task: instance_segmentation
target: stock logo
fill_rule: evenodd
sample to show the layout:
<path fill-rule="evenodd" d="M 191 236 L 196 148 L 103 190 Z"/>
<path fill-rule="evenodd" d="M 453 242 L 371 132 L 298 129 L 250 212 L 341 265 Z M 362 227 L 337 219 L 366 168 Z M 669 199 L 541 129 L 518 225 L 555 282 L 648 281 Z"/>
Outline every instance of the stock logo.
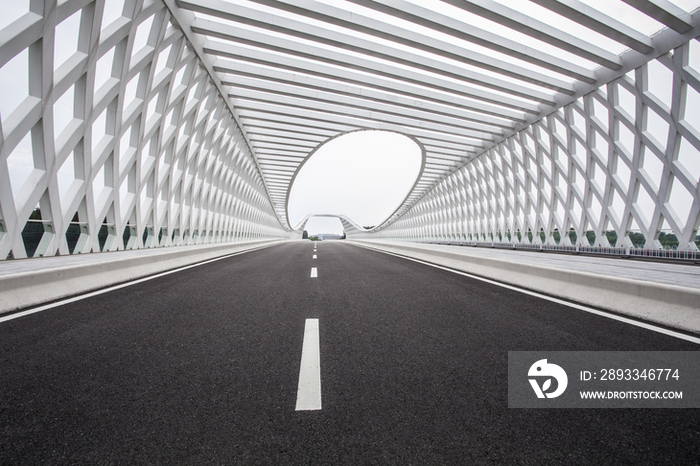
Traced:
<path fill-rule="evenodd" d="M 548 363 L 546 358 L 533 363 L 528 372 L 529 381 L 538 398 L 555 398 L 561 395 L 566 389 L 568 382 L 568 378 L 566 372 L 559 365 Z M 552 387 L 552 379 L 556 380 L 556 387 L 553 391 L 549 391 Z"/>

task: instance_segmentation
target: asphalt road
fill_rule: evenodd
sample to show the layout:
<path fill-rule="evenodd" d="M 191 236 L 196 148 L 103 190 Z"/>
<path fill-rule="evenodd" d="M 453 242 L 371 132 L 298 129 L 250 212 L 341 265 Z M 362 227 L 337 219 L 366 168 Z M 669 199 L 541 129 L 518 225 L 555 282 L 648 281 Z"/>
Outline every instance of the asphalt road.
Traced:
<path fill-rule="evenodd" d="M 507 351 L 532 350 L 699 350 L 695 344 L 594 315 L 424 265 L 339 242 L 318 243 L 318 259 L 312 259 L 313 242 L 293 242 L 246 253 L 0 324 L 0 463 L 9 465 L 70 464 L 215 464 L 444 465 L 473 464 L 622 464 L 685 465 L 700 464 L 700 409 L 509 409 L 507 405 Z M 323 410 L 294 411 L 304 328 L 306 318 L 319 318 Z M 318 268 L 318 278 L 310 278 L 310 267 Z"/>

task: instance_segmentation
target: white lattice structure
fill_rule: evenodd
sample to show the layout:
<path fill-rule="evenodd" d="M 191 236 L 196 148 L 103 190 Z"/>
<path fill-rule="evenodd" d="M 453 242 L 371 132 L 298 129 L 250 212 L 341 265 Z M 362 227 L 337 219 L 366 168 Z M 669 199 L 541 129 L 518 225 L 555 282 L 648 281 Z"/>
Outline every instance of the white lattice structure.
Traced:
<path fill-rule="evenodd" d="M 2 108 L 0 191 L 0 257 L 27 257 L 22 235 L 28 220 L 43 225 L 43 235 L 35 251 L 29 251 L 33 256 L 239 240 L 286 235 L 271 208 L 265 188 L 246 141 L 214 82 L 161 1 L 106 2 L 113 8 L 105 11 L 105 1 L 68 0 L 63 2 L 31 0 L 31 10 L 2 30 L 0 66 L 28 74 L 27 87 L 14 108 Z M 8 165 L 30 155 L 34 164 L 26 179 L 11 180 Z M 79 28 L 77 43 L 71 44 L 62 37 L 76 35 L 66 28 Z M 2 92 L 22 92 L 21 88 L 6 89 Z M 60 64 L 53 57 L 66 57 Z"/>
<path fill-rule="evenodd" d="M 506 244 L 525 247 L 531 245 L 635 248 L 660 249 L 659 234 L 675 234 L 680 250 L 697 250 L 696 237 L 700 219 L 700 68 L 700 42 L 692 41 L 562 108 L 490 149 L 441 182 L 397 221 L 380 233 L 380 237 L 425 241 Z M 630 239 L 630 232 L 640 232 L 644 238 Z"/>
<path fill-rule="evenodd" d="M 394 131 L 412 137 L 424 150 L 425 162 L 416 184 L 393 215 L 373 230 L 373 236 L 407 240 L 510 244 L 519 247 L 609 247 L 650 250 L 666 245 L 671 234 L 680 250 L 694 251 L 700 212 L 700 61 L 697 38 L 700 34 L 700 0 L 307 0 L 1 0 L 5 11 L 0 21 L 0 258 L 74 253 L 290 236 L 286 205 L 296 171 L 318 146 L 342 133 L 370 129 Z"/>

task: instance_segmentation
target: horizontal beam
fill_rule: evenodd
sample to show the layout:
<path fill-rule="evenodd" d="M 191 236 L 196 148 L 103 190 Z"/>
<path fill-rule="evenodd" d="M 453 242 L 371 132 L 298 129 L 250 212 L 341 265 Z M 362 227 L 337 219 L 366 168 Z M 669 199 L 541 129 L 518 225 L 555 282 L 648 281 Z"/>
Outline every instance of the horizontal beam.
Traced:
<path fill-rule="evenodd" d="M 544 7 L 584 26 L 598 33 L 625 45 L 638 52 L 644 54 L 652 52 L 653 48 L 651 41 L 648 37 L 611 17 L 606 15 L 591 7 L 577 0 L 530 0 Z"/>
<path fill-rule="evenodd" d="M 653 18 L 657 21 L 667 26 L 680 34 L 686 33 L 693 28 L 692 21 L 687 13 L 669 1 L 667 0 L 654 0 L 654 2 L 647 0 L 622 0 L 626 3 Z"/>
<path fill-rule="evenodd" d="M 291 38 L 273 36 L 262 32 L 203 19 L 196 19 L 191 28 L 196 33 L 230 42 L 243 43 L 292 56 L 302 57 L 309 60 L 307 72 L 313 72 L 314 62 L 323 62 L 353 69 L 364 69 L 376 74 L 386 74 L 385 68 L 397 70 L 391 74 L 402 81 L 404 75 L 419 72 L 428 73 L 460 83 L 480 86 L 484 88 L 484 93 L 488 96 L 490 90 L 526 100 L 543 104 L 552 103 L 552 92 L 545 89 L 536 89 L 531 86 L 526 86 L 526 82 L 519 83 L 516 78 L 509 80 L 464 67 L 442 62 L 434 64 L 424 57 L 411 55 L 397 50 L 386 54 L 370 53 L 371 49 L 354 50 L 354 54 L 344 53 L 328 48 L 310 46 L 307 41 L 296 40 Z M 559 88 L 552 91 L 563 92 Z M 390 68 L 388 63 L 396 64 Z M 369 42 L 366 47 L 372 47 Z"/>
<path fill-rule="evenodd" d="M 591 44 L 581 39 L 531 17 L 491 0 L 473 0 L 469 1 L 459 0 L 441 0 L 456 7 L 485 18 L 537 39 L 597 64 L 613 70 L 619 69 L 621 65 L 620 58 L 612 53 Z"/>
<path fill-rule="evenodd" d="M 327 23 L 333 27 L 324 28 L 288 17 L 277 16 L 240 5 L 234 5 L 222 0 L 199 0 L 196 4 L 183 1 L 178 2 L 183 7 L 235 22 L 306 40 L 306 47 L 310 48 L 309 41 L 372 57 L 416 67 L 438 73 L 451 68 L 444 60 L 438 61 L 431 55 L 446 58 L 457 63 L 462 63 L 559 92 L 573 94 L 573 89 L 570 84 L 549 74 L 542 73 L 454 45 L 444 41 L 365 16 L 328 5 L 317 3 L 312 10 L 296 2 L 292 4 L 277 0 L 250 0 L 260 4 Z M 338 26 L 380 39 L 371 41 L 357 35 L 337 31 Z M 406 47 L 429 53 L 418 55 L 406 51 Z M 390 46 L 395 43 L 405 47 Z M 489 84 L 487 79 L 483 85 Z"/>

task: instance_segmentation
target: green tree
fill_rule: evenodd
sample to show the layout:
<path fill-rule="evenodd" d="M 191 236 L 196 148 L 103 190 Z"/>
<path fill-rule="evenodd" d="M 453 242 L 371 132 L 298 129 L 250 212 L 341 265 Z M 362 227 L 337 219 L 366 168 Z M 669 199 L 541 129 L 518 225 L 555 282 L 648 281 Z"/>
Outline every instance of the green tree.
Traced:
<path fill-rule="evenodd" d="M 588 241 L 589 245 L 593 245 L 595 244 L 596 236 L 594 232 L 592 231 L 587 231 L 584 233 Z"/>
<path fill-rule="evenodd" d="M 606 231 L 605 234 L 610 245 L 612 246 L 616 246 L 618 238 L 617 233 L 613 230 L 611 231 Z"/>
<path fill-rule="evenodd" d="M 557 228 L 552 233 L 552 237 L 557 245 L 558 244 L 559 244 L 561 240 L 561 236 Z"/>
<path fill-rule="evenodd" d="M 660 232 L 658 238 L 661 245 L 665 248 L 677 248 L 679 244 L 679 240 L 677 238 L 675 234 L 671 233 L 668 234 L 664 232 Z"/>
<path fill-rule="evenodd" d="M 646 241 L 644 236 L 642 233 L 638 232 L 630 232 L 628 235 L 632 243 L 635 248 L 640 248 L 644 246 Z"/>

